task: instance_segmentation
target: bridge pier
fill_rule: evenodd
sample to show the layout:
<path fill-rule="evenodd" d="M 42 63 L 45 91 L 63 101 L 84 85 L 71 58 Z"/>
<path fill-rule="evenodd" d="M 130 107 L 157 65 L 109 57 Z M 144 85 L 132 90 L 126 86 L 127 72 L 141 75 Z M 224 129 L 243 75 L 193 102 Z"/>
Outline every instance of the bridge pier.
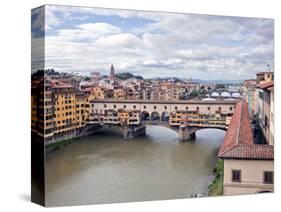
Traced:
<path fill-rule="evenodd" d="M 146 126 L 144 125 L 135 126 L 131 125 L 132 126 L 128 125 L 130 126 L 126 125 L 123 125 L 122 127 L 123 137 L 125 140 L 132 139 L 140 135 L 142 135 L 146 133 Z"/>
<path fill-rule="evenodd" d="M 195 139 L 195 130 L 192 130 L 185 126 L 180 126 L 179 129 L 179 138 L 181 142 L 187 141 L 193 139 Z"/>

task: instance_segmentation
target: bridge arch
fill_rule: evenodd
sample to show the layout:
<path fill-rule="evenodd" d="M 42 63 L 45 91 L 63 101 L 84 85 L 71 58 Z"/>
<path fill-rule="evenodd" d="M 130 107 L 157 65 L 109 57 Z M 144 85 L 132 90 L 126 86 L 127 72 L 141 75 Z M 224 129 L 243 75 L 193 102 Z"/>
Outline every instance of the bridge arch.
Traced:
<path fill-rule="evenodd" d="M 195 127 L 195 132 L 196 132 L 204 130 L 212 129 L 224 131 L 226 132 L 228 130 L 224 127 L 220 127 L 218 126 L 216 127 Z"/>
<path fill-rule="evenodd" d="M 257 193 L 272 193 L 273 191 L 269 189 L 261 189 L 263 190 L 259 190 L 255 193 L 259 194 Z"/>
<path fill-rule="evenodd" d="M 170 116 L 170 114 L 166 111 L 165 111 L 161 113 L 161 121 L 167 121 L 168 123 Z"/>
<path fill-rule="evenodd" d="M 149 120 L 150 120 L 151 116 L 150 116 L 149 112 L 145 111 L 142 111 L 141 114 L 141 119 L 142 121 Z"/>
<path fill-rule="evenodd" d="M 157 111 L 153 111 L 151 114 L 151 120 L 153 121 L 157 121 L 161 119 L 159 118 L 161 118 L 159 113 Z"/>

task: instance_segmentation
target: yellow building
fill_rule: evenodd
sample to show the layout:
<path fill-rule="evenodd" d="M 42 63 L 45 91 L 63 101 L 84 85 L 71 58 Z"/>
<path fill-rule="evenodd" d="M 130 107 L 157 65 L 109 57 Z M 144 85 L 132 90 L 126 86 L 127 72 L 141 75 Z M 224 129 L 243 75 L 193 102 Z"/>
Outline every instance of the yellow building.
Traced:
<path fill-rule="evenodd" d="M 54 131 L 55 129 L 54 135 L 63 134 L 71 131 L 76 128 L 77 124 L 76 123 L 76 108 L 75 91 L 74 87 L 72 85 L 65 83 L 63 83 L 57 80 L 49 80 L 52 85 L 52 89 L 54 101 L 54 104 L 53 102 L 55 108 L 54 113 L 54 120 L 55 126 Z"/>
<path fill-rule="evenodd" d="M 169 122 L 171 126 L 178 126 L 183 125 L 187 126 L 204 127 L 220 127 L 227 128 L 230 122 L 231 118 L 232 117 L 226 114 L 222 114 L 218 112 L 215 114 L 201 114 L 196 110 L 191 111 L 190 109 L 189 111 L 183 110 L 178 110 L 171 113 L 170 116 Z"/>
<path fill-rule="evenodd" d="M 121 125 L 136 125 L 140 124 L 141 119 L 140 118 L 140 110 L 127 110 L 121 109 L 119 110 L 118 111 L 118 115 L 117 113 L 118 121 L 119 121 Z"/>
<path fill-rule="evenodd" d="M 89 95 L 90 100 L 95 99 L 104 99 L 104 89 L 100 87 L 93 87 L 91 91 L 90 96 Z"/>
<path fill-rule="evenodd" d="M 114 89 L 114 99 L 118 99 L 116 100 L 120 99 L 120 100 L 125 98 L 125 93 L 123 89 L 119 88 L 120 89 Z"/>
<path fill-rule="evenodd" d="M 88 99 L 86 95 L 82 93 L 76 93 L 75 98 L 76 112 L 75 110 L 76 120 L 76 128 L 80 128 L 85 126 L 88 119 L 89 113 L 89 109 L 88 111 L 89 106 Z"/>
<path fill-rule="evenodd" d="M 270 82 L 274 80 L 274 72 L 264 71 L 266 72 L 260 72 L 256 74 L 256 79 L 258 84 L 259 83 Z"/>

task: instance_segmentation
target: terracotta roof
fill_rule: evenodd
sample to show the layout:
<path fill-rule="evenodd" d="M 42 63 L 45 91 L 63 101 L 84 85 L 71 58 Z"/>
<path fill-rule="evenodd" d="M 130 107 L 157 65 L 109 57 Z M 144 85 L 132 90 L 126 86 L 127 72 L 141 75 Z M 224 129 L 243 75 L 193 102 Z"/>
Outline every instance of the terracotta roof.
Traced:
<path fill-rule="evenodd" d="M 266 159 L 270 160 L 273 159 L 274 153 L 274 149 L 272 145 L 271 145 L 252 144 L 248 145 L 238 145 L 225 152 L 222 157 L 225 158 L 234 158 L 253 159 Z"/>
<path fill-rule="evenodd" d="M 272 81 L 268 82 L 261 83 L 256 85 L 257 88 L 264 89 L 268 89 L 270 87 L 274 86 L 274 82 Z"/>
<path fill-rule="evenodd" d="M 244 159 L 268 159 L 272 160 L 274 155 L 273 154 L 273 146 L 267 145 L 254 144 L 253 138 L 253 134 L 250 122 L 249 114 L 247 105 L 246 101 L 241 101 L 237 103 L 237 104 L 228 129 L 226 134 L 224 138 L 224 141 L 219 151 L 219 158 Z"/>
<path fill-rule="evenodd" d="M 57 80 L 53 79 L 49 81 L 51 84 L 53 88 L 73 88 L 75 87 L 71 85 L 71 84 L 63 82 L 59 80 Z"/>

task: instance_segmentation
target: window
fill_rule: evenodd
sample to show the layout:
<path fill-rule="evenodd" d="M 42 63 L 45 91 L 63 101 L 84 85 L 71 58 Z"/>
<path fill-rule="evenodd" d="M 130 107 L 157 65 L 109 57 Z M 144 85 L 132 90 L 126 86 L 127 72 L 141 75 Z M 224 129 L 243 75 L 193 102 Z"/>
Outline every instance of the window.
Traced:
<path fill-rule="evenodd" d="M 133 108 L 136 109 L 136 105 L 134 105 Z"/>
<path fill-rule="evenodd" d="M 209 112 L 210 111 L 210 107 L 208 107 Z"/>
<path fill-rule="evenodd" d="M 199 107 L 196 107 L 196 110 L 199 110 Z"/>
<path fill-rule="evenodd" d="M 262 99 L 264 98 L 263 92 L 261 90 L 259 93 L 259 98 Z"/>
<path fill-rule="evenodd" d="M 106 106 L 108 105 L 104 104 L 104 108 L 108 107 Z"/>
<path fill-rule="evenodd" d="M 146 106 L 144 104 L 144 109 L 146 109 Z"/>
<path fill-rule="evenodd" d="M 265 171 L 264 174 L 264 178 L 263 182 L 266 184 L 273 184 L 273 172 L 271 171 Z"/>
<path fill-rule="evenodd" d="M 233 108 L 231 107 L 229 109 L 231 112 Z"/>
<path fill-rule="evenodd" d="M 126 105 L 123 105 L 123 108 L 126 108 Z"/>
<path fill-rule="evenodd" d="M 265 119 L 264 122 L 265 120 L 264 124 L 265 122 L 265 127 L 268 127 L 268 118 L 265 114 Z"/>
<path fill-rule="evenodd" d="M 112 106 L 115 108 L 113 109 L 116 109 L 116 105 Z"/>
<path fill-rule="evenodd" d="M 157 106 L 154 106 L 154 109 L 157 109 Z"/>
<path fill-rule="evenodd" d="M 179 107 L 175 106 L 175 110 L 179 109 L 177 108 Z"/>
<path fill-rule="evenodd" d="M 221 107 L 219 107 L 218 110 L 221 111 Z"/>
<path fill-rule="evenodd" d="M 188 107 L 186 107 L 186 110 L 188 110 Z"/>
<path fill-rule="evenodd" d="M 232 182 L 241 182 L 241 170 L 232 170 Z"/>
<path fill-rule="evenodd" d="M 167 106 L 164 106 L 164 109 L 167 109 Z"/>

